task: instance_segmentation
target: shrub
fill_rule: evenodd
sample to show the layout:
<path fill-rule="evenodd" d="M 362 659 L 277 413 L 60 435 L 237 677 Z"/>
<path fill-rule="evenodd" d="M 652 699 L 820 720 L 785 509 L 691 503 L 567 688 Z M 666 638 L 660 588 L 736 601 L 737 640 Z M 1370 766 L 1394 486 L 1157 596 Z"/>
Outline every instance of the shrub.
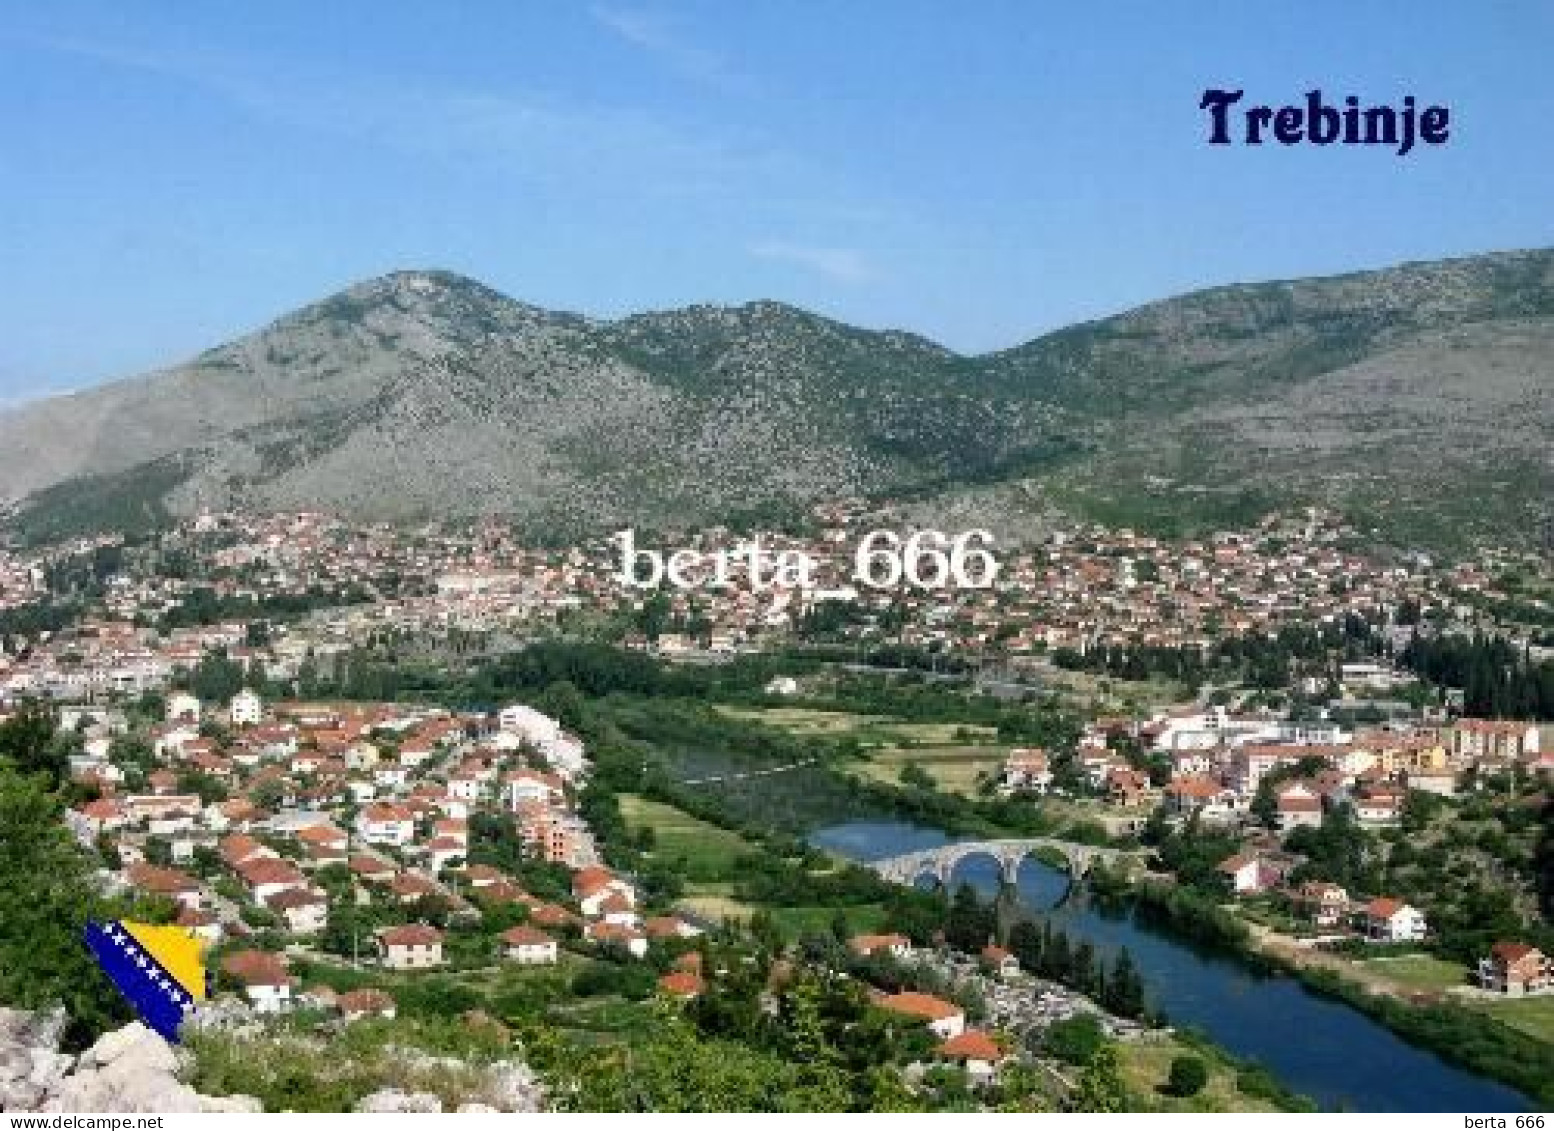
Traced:
<path fill-rule="evenodd" d="M 1205 1087 L 1208 1081 L 1208 1071 L 1203 1059 L 1192 1055 L 1179 1055 L 1171 1061 L 1166 1089 L 1173 1095 L 1181 1097 L 1189 1097 L 1195 1095 Z"/>
<path fill-rule="evenodd" d="M 1106 1039 L 1098 1020 L 1091 1014 L 1083 1014 L 1055 1022 L 1047 1028 L 1042 1041 L 1044 1050 L 1054 1057 L 1077 1066 L 1086 1066 L 1092 1061 L 1098 1049 L 1105 1044 Z"/>

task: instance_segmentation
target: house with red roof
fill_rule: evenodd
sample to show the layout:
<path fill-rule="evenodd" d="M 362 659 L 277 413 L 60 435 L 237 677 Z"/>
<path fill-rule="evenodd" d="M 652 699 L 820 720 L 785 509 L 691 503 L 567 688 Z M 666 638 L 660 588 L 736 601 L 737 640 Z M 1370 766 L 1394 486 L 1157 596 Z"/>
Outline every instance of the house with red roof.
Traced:
<path fill-rule="evenodd" d="M 1427 923 L 1422 913 L 1406 903 L 1390 897 L 1379 897 L 1366 904 L 1362 910 L 1360 924 L 1367 938 L 1378 941 L 1392 942 L 1415 941 L 1423 939 L 1427 932 Z"/>
<path fill-rule="evenodd" d="M 244 950 L 225 956 L 221 966 L 223 972 L 241 985 L 253 1009 L 258 1012 L 269 1013 L 281 1012 L 290 1007 L 294 982 L 282 956 L 258 950 Z"/>
<path fill-rule="evenodd" d="M 936 1050 L 936 1055 L 940 1058 L 963 1066 L 971 1082 L 979 1086 L 991 1083 L 995 1080 L 1000 1063 L 1009 1055 L 992 1036 L 980 1030 L 968 1030 L 943 1042 Z"/>
<path fill-rule="evenodd" d="M 1240 895 L 1251 895 L 1267 891 L 1279 882 L 1280 873 L 1255 853 L 1238 853 L 1221 862 L 1216 869 L 1227 881 L 1233 894 Z"/>
<path fill-rule="evenodd" d="M 531 922 L 535 925 L 552 929 L 565 927 L 579 922 L 579 917 L 558 904 L 541 902 L 531 906 L 529 914 Z"/>
<path fill-rule="evenodd" d="M 1480 960 L 1477 972 L 1478 980 L 1483 989 L 1509 996 L 1519 996 L 1554 993 L 1554 960 L 1535 947 L 1523 943 L 1501 941 L 1492 946 L 1490 955 Z"/>
<path fill-rule="evenodd" d="M 382 964 L 388 968 L 402 970 L 440 967 L 444 964 L 442 932 L 426 924 L 411 924 L 382 929 L 377 936 Z"/>
<path fill-rule="evenodd" d="M 1323 804 L 1321 795 L 1314 786 L 1301 782 L 1292 782 L 1280 787 L 1275 796 L 1275 809 L 1277 828 L 1286 832 L 1299 827 L 1320 825 L 1323 817 Z"/>
<path fill-rule="evenodd" d="M 633 926 L 600 920 L 586 924 L 583 933 L 585 938 L 601 946 L 620 946 L 633 956 L 639 958 L 646 955 L 648 948 L 648 939 L 642 931 Z"/>
<path fill-rule="evenodd" d="M 1337 884 L 1320 881 L 1306 881 L 1293 896 L 1294 905 L 1310 918 L 1316 927 L 1333 927 L 1342 924 L 1349 915 L 1350 898 L 1345 888 Z"/>
<path fill-rule="evenodd" d="M 1164 796 L 1167 809 L 1172 813 L 1186 815 L 1197 812 L 1206 820 L 1223 820 L 1232 817 L 1243 807 L 1240 797 L 1236 791 L 1207 776 L 1188 776 L 1174 779 L 1165 787 Z"/>
<path fill-rule="evenodd" d="M 351 872 L 366 883 L 389 883 L 398 872 L 397 867 L 391 862 L 376 856 L 365 854 L 356 854 L 349 857 L 347 863 Z"/>
<path fill-rule="evenodd" d="M 253 899 L 262 902 L 279 893 L 290 889 L 305 890 L 309 887 L 306 877 L 289 861 L 272 857 L 254 857 L 236 867 L 235 871 L 248 888 Z"/>
<path fill-rule="evenodd" d="M 881 996 L 875 1001 L 879 1007 L 893 1013 L 922 1022 L 935 1035 L 947 1040 L 958 1036 L 965 1031 L 965 1014 L 961 1007 L 932 995 L 913 991 L 903 992 Z"/>
<path fill-rule="evenodd" d="M 71 811 L 70 823 L 79 835 L 94 838 L 105 832 L 121 829 L 128 823 L 122 807 L 118 802 L 108 798 L 99 798 L 86 803 Z"/>
<path fill-rule="evenodd" d="M 602 914 L 606 902 L 617 898 L 629 908 L 635 905 L 635 892 L 630 883 L 601 867 L 587 867 L 578 870 L 573 877 L 572 884 L 573 894 L 583 915 L 593 917 Z"/>
<path fill-rule="evenodd" d="M 289 888 L 270 896 L 264 900 L 265 905 L 283 921 L 290 932 L 299 935 L 310 935 L 320 933 L 328 923 L 328 898 L 320 892 L 306 889 Z"/>
<path fill-rule="evenodd" d="M 661 990 L 670 997 L 685 999 L 697 997 L 703 992 L 704 982 L 699 974 L 688 971 L 675 971 L 661 976 L 658 983 Z"/>
<path fill-rule="evenodd" d="M 335 1004 L 344 1020 L 349 1021 L 374 1017 L 392 1019 L 397 1016 L 397 1004 L 392 996 L 383 990 L 368 987 L 340 993 L 335 1000 Z"/>
<path fill-rule="evenodd" d="M 411 843 L 414 837 L 414 816 L 410 809 L 401 805 L 386 803 L 374 803 L 365 806 L 358 815 L 356 829 L 363 840 L 370 843 L 402 847 Z"/>
<path fill-rule="evenodd" d="M 1047 753 L 1041 748 L 1016 748 L 1011 750 L 1005 761 L 1002 779 L 1004 787 L 1011 790 L 1020 790 L 1043 793 L 1051 786 L 1053 778 Z"/>
<path fill-rule="evenodd" d="M 980 958 L 984 967 L 1001 978 L 1007 978 L 1020 973 L 1019 961 L 1010 951 L 1000 946 L 987 944 L 980 953 Z"/>
<path fill-rule="evenodd" d="M 652 941 L 660 941 L 694 937 L 703 933 L 696 927 L 675 915 L 648 917 L 642 924 L 643 931 Z"/>
<path fill-rule="evenodd" d="M 185 908 L 195 911 L 201 910 L 206 902 L 199 880 L 177 869 L 159 867 L 142 862 L 132 864 L 126 870 L 126 878 L 132 887 L 151 894 L 165 896 Z"/>
<path fill-rule="evenodd" d="M 503 944 L 503 955 L 507 960 L 525 965 L 544 964 L 555 964 L 558 960 L 558 944 L 553 937 L 536 928 L 520 925 L 509 929 L 500 936 Z"/>

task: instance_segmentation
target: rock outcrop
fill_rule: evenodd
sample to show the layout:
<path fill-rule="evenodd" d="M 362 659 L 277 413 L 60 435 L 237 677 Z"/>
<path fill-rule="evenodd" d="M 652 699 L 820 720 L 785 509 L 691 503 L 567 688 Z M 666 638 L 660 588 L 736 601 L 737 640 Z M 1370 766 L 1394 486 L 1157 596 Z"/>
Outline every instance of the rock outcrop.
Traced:
<path fill-rule="evenodd" d="M 58 1050 L 67 1020 L 62 1010 L 36 1013 L 0 1007 L 0 1112 L 239 1113 L 264 1111 L 259 1099 L 247 1095 L 217 1096 L 203 1095 L 185 1082 L 192 1064 L 190 1052 L 170 1044 L 138 1021 L 105 1035 L 79 1056 Z M 372 1078 L 378 1087 L 355 1103 L 355 1111 L 376 1113 L 503 1112 L 529 1113 L 545 1110 L 545 1090 L 528 1065 L 518 1059 L 476 1064 L 407 1047 L 388 1046 Z M 245 1010 L 212 1010 L 198 1021 L 199 1029 L 246 1044 L 246 1053 L 257 1056 L 284 1054 L 322 1057 L 327 1047 L 327 1033 L 283 1036 L 266 1031 L 262 1020 Z"/>
<path fill-rule="evenodd" d="M 104 1035 L 79 1057 L 58 1051 L 58 1043 L 66 1022 L 62 1011 L 37 1014 L 0 1007 L 0 1111 L 197 1113 L 256 1112 L 262 1110 L 258 1100 L 247 1096 L 216 1097 L 201 1095 L 177 1077 L 184 1063 L 179 1053 L 157 1034 L 138 1022 Z"/>

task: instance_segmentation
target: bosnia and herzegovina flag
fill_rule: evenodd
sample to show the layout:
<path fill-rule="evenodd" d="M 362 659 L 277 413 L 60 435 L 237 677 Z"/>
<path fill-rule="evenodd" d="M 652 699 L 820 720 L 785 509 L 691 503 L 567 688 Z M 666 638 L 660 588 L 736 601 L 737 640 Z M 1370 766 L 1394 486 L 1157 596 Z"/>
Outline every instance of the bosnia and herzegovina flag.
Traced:
<path fill-rule="evenodd" d="M 209 989 L 201 954 L 201 944 L 190 932 L 175 926 L 158 926 L 123 920 L 88 923 L 84 939 L 105 972 L 136 1009 L 147 1025 L 171 1042 L 177 1042 L 180 1024 L 196 1004 L 205 1000 Z"/>

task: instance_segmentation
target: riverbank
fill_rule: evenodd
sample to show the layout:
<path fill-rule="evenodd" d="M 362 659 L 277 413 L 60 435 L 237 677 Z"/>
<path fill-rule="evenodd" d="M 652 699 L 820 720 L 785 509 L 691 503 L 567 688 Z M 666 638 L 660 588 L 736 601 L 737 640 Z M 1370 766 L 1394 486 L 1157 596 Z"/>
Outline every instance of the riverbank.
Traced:
<path fill-rule="evenodd" d="M 1216 902 L 1198 894 L 1146 881 L 1130 887 L 1129 897 L 1149 913 L 1151 924 L 1185 939 L 1222 950 L 1260 970 L 1274 970 L 1294 978 L 1311 991 L 1344 1004 L 1366 1015 L 1409 1043 L 1474 1072 L 1509 1085 L 1544 1106 L 1554 1106 L 1554 1046 L 1504 1024 L 1482 1012 L 1444 1000 L 1425 1003 L 1414 1001 L 1397 992 L 1367 984 L 1346 968 L 1354 965 L 1337 956 L 1278 945 L 1272 932 L 1259 931 Z"/>
<path fill-rule="evenodd" d="M 1460 1066 L 1338 997 L 1319 992 L 1250 950 L 1246 924 L 1211 898 L 1157 881 L 1155 900 L 1135 899 L 1123 879 L 1093 872 L 1096 886 L 1075 899 L 1066 873 L 1029 858 L 1010 897 L 1018 911 L 1067 934 L 1073 944 L 1086 943 L 1108 959 L 1126 948 L 1143 978 L 1148 1008 L 1164 1014 L 1171 1026 L 1200 1033 L 1248 1067 L 1250 1081 L 1260 1072 L 1329 1110 L 1390 1111 L 1480 1110 L 1501 1112 L 1535 1110 L 1532 1100 L 1488 1074 Z M 810 843 L 860 862 L 934 848 L 955 839 L 942 830 L 895 821 L 872 820 L 824 828 L 810 835 Z M 971 856 L 957 870 L 952 883 L 969 883 L 985 895 L 1000 890 L 1002 870 L 993 858 Z M 1109 878 L 1118 898 L 1101 898 Z"/>

